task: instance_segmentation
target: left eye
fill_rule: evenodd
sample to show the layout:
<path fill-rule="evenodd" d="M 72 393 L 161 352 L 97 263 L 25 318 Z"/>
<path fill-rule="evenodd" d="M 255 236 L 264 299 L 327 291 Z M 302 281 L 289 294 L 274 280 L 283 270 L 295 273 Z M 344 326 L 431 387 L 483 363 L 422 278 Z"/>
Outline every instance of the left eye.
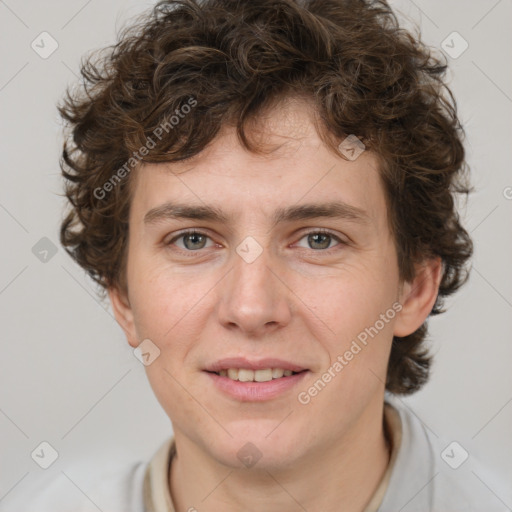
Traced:
<path fill-rule="evenodd" d="M 328 232 L 318 231 L 314 232 L 311 232 L 303 236 L 300 240 L 306 239 L 309 246 L 308 248 L 311 248 L 315 250 L 326 249 L 330 248 L 330 244 L 333 240 L 337 240 L 339 243 L 343 243 L 339 238 Z"/>

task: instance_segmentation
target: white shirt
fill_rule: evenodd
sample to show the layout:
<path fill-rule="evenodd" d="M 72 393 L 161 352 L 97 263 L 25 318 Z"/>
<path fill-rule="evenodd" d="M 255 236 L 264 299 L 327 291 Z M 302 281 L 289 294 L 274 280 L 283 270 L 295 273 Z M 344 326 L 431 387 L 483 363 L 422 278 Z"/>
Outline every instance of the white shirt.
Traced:
<path fill-rule="evenodd" d="M 503 484 L 471 455 L 466 456 L 464 448 L 447 440 L 441 440 L 432 435 L 414 414 L 390 395 L 386 397 L 384 420 L 392 442 L 390 463 L 378 487 L 364 512 L 510 512 L 512 505 L 512 485 L 505 492 Z M 0 501 L 0 511 L 11 512 L 98 512 L 98 508 L 103 512 L 175 512 L 168 485 L 169 466 L 175 451 L 174 437 L 164 442 L 149 462 L 138 462 L 122 472 L 103 478 L 78 504 L 76 488 L 70 497 L 70 482 L 63 476 L 54 481 L 51 486 L 29 503 L 20 499 L 9 502 L 9 509 Z"/>

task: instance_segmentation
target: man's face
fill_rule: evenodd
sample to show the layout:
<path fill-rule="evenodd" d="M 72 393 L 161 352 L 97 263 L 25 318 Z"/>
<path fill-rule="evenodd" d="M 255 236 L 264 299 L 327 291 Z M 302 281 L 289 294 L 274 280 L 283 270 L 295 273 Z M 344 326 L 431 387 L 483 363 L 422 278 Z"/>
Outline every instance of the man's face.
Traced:
<path fill-rule="evenodd" d="M 392 308 L 399 296 L 399 275 L 393 239 L 388 227 L 386 204 L 375 156 L 366 150 L 354 162 L 330 152 L 316 133 L 305 105 L 291 102 L 272 112 L 263 127 L 267 142 L 281 146 L 268 156 L 257 155 L 242 149 L 232 128 L 226 128 L 210 147 L 193 160 L 177 164 L 148 164 L 136 172 L 130 217 L 127 271 L 129 311 L 134 327 L 126 332 L 133 347 L 148 338 L 160 349 L 160 355 L 145 369 L 154 392 L 172 422 L 176 436 L 185 437 L 224 465 L 239 466 L 238 451 L 250 441 L 262 455 L 259 467 L 287 466 L 305 456 L 328 450 L 334 442 L 361 435 L 369 418 L 382 421 L 376 413 L 382 405 L 387 363 L 398 314 Z M 243 358 L 242 362 L 219 362 L 220 366 L 273 368 L 290 364 L 305 371 L 297 375 L 260 383 L 235 382 L 206 370 L 225 358 Z M 307 206 L 330 205 L 340 203 L 339 216 L 284 215 L 275 223 L 274 215 Z M 185 205 L 189 208 L 215 208 L 226 219 L 172 217 L 170 206 Z M 329 369 L 331 377 L 318 383 Z"/>

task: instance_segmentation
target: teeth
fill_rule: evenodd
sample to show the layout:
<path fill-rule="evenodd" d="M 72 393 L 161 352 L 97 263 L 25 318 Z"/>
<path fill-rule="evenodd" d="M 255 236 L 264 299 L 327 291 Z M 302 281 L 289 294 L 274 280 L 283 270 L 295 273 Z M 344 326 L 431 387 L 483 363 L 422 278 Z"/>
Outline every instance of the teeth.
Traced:
<path fill-rule="evenodd" d="M 239 369 L 238 372 L 238 380 L 242 382 L 249 382 L 254 380 L 254 371 L 249 369 Z"/>
<path fill-rule="evenodd" d="M 234 380 L 238 380 L 238 378 L 239 370 L 237 369 L 231 368 L 227 370 L 227 375 L 230 379 Z"/>
<path fill-rule="evenodd" d="M 262 370 L 256 370 L 254 373 L 254 380 L 257 382 L 262 382 L 271 381 L 272 379 L 272 369 L 264 369 Z"/>
<path fill-rule="evenodd" d="M 233 380 L 237 380 L 241 382 L 266 382 L 274 379 L 291 376 L 294 372 L 280 368 L 272 368 L 256 370 L 246 369 L 229 368 L 229 369 L 220 371 L 217 373 L 221 376 L 227 377 Z"/>

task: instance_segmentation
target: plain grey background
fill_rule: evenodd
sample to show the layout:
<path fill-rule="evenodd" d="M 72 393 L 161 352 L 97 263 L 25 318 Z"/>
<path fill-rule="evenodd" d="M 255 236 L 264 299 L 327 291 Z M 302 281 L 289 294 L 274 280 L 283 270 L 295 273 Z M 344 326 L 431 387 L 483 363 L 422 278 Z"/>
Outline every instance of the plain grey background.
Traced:
<path fill-rule="evenodd" d="M 151 392 L 142 364 L 135 358 L 107 304 L 99 302 L 94 285 L 58 245 L 58 231 L 64 205 L 58 162 L 62 145 L 61 124 L 55 107 L 67 85 L 76 82 L 81 57 L 88 51 L 115 42 L 116 33 L 128 19 L 150 7 L 153 2 L 112 0 L 55 0 L 47 2 L 0 0 L 1 60 L 0 74 L 1 144 L 0 222 L 2 237 L 0 280 L 1 343 L 0 378 L 0 510 L 8 510 L 9 500 L 26 495 L 63 472 L 77 493 L 87 492 L 88 478 L 95 472 L 128 465 L 131 461 L 148 459 L 171 432 L 170 422 Z M 435 435 L 455 440 L 512 483 L 512 258 L 512 174 L 510 164 L 512 140 L 512 58 L 512 0 L 449 1 L 401 0 L 392 2 L 392 6 L 420 25 L 423 41 L 448 55 L 450 83 L 458 102 L 460 117 L 467 133 L 467 156 L 476 190 L 460 213 L 475 242 L 472 277 L 467 285 L 447 303 L 448 312 L 430 321 L 431 345 L 436 358 L 430 383 L 420 392 L 404 401 Z M 44 471 L 30 455 L 45 440 L 59 453 L 56 461 Z M 499 496 L 502 489 L 489 487 Z M 59 47 L 48 56 L 54 44 Z"/>

